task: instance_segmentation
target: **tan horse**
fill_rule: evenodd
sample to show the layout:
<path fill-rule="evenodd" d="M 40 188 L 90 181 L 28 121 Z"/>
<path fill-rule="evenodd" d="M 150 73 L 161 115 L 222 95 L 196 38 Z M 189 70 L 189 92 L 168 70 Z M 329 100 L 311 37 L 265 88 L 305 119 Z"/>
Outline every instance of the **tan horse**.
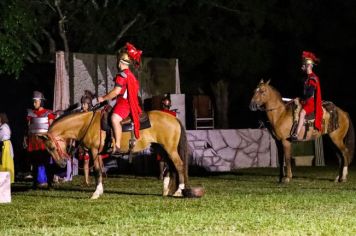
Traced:
<path fill-rule="evenodd" d="M 187 187 L 188 179 L 188 162 L 186 133 L 184 128 L 178 119 L 167 113 L 158 111 L 152 111 L 147 113 L 151 123 L 151 128 L 140 130 L 140 137 L 136 142 L 133 152 L 138 152 L 150 147 L 150 143 L 155 143 L 160 144 L 167 153 L 169 158 L 167 162 L 170 167 L 170 173 L 163 181 L 163 196 L 172 195 L 178 197 L 183 197 L 182 191 Z M 98 154 L 101 150 L 104 144 L 105 137 L 101 137 L 100 132 L 100 123 L 101 115 L 100 111 L 76 113 L 65 116 L 59 119 L 52 124 L 47 134 L 40 136 L 45 140 L 46 148 L 59 166 L 65 166 L 65 161 L 69 156 L 66 151 L 68 143 L 72 139 L 79 141 L 90 150 L 91 156 L 94 160 L 94 164 L 96 175 L 96 189 L 91 198 L 96 199 L 100 197 L 103 193 L 102 175 L 100 158 Z M 122 136 L 121 145 L 123 151 L 129 151 L 129 140 L 131 137 L 131 132 L 124 132 Z"/>
<path fill-rule="evenodd" d="M 279 92 L 268 83 L 271 81 L 265 82 L 261 80 L 256 89 L 250 103 L 250 109 L 254 111 L 259 110 L 264 110 L 272 127 L 273 132 L 276 138 L 282 142 L 286 169 L 286 176 L 280 180 L 288 183 L 292 179 L 291 163 L 291 143 L 289 140 L 291 129 L 293 122 L 293 112 L 291 106 L 288 106 L 283 102 Z M 336 178 L 335 181 L 343 182 L 347 180 L 348 167 L 353 158 L 354 152 L 354 143 L 355 139 L 353 126 L 348 113 L 337 107 L 336 108 L 338 115 L 338 128 L 328 134 L 340 153 L 338 155 L 340 164 L 339 170 L 339 174 Z M 308 140 L 318 137 L 323 134 L 311 127 L 306 136 Z M 299 134 L 302 137 L 305 130 L 304 127 Z M 325 112 L 324 112 L 324 117 L 329 115 Z M 341 153 L 342 158 L 339 157 Z"/>

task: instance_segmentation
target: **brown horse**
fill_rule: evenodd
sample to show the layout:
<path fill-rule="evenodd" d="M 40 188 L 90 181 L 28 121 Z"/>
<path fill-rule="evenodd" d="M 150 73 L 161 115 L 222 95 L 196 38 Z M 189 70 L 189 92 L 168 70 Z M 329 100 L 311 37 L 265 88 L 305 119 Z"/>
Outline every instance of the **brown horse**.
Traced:
<path fill-rule="evenodd" d="M 180 121 L 171 115 L 160 111 L 152 111 L 147 113 L 151 123 L 151 127 L 146 129 L 140 130 L 140 137 L 137 141 L 132 152 L 138 152 L 150 147 L 151 143 L 158 143 L 167 153 L 170 160 L 166 160 L 170 168 L 170 173 L 163 181 L 163 196 L 172 195 L 178 197 L 183 197 L 182 191 L 187 187 L 188 181 L 188 162 L 187 143 L 185 130 Z M 53 123 L 50 128 L 47 134 L 39 136 L 44 139 L 48 151 L 52 156 L 58 165 L 65 166 L 65 161 L 69 156 L 66 150 L 69 141 L 73 139 L 81 142 L 81 144 L 90 150 L 91 156 L 94 160 L 94 166 L 96 174 L 96 189 L 91 198 L 96 199 L 100 197 L 103 193 L 102 175 L 100 157 L 100 152 L 104 144 L 105 138 L 101 131 L 100 123 L 101 115 L 101 111 L 92 111 L 90 112 L 76 113 L 64 116 Z M 123 132 L 121 143 L 121 147 L 123 151 L 129 151 L 129 140 L 131 137 L 131 132 Z"/>
<path fill-rule="evenodd" d="M 256 89 L 250 103 L 250 109 L 253 111 L 260 110 L 264 110 L 272 127 L 273 132 L 276 138 L 281 141 L 283 147 L 285 164 L 287 173 L 285 177 L 280 179 L 281 181 L 288 182 L 292 179 L 291 162 L 291 143 L 289 140 L 291 130 L 293 123 L 293 111 L 291 106 L 287 106 L 283 101 L 278 91 L 269 84 L 270 81 L 266 82 L 261 80 Z M 354 143 L 355 139 L 353 126 L 348 113 L 342 110 L 338 107 L 335 108 L 338 116 L 338 124 L 336 129 L 331 132 L 327 133 L 339 151 L 338 155 L 340 165 L 339 170 L 339 174 L 336 178 L 335 181 L 343 182 L 347 180 L 348 167 L 353 158 L 354 152 Z M 306 136 L 307 140 L 314 139 L 323 134 L 311 127 Z M 305 131 L 305 127 L 300 133 L 301 137 Z M 328 115 L 324 110 L 324 117 Z M 283 168 L 283 163 L 280 167 Z M 342 158 L 339 157 L 341 153 Z"/>

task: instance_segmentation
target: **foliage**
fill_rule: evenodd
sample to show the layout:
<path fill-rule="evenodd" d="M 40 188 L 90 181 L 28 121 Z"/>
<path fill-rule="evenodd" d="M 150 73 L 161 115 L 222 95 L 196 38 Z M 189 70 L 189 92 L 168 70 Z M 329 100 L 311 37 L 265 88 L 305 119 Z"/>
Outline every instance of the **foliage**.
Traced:
<path fill-rule="evenodd" d="M 36 18 L 27 5 L 25 1 L 18 0 L 8 1 L 2 2 L 0 10 L 0 73 L 13 74 L 18 77 L 24 66 L 25 60 L 28 59 L 31 53 L 33 39 L 36 35 L 37 27 Z"/>
<path fill-rule="evenodd" d="M 81 187 L 82 176 L 76 177 L 73 182 L 62 184 L 52 191 L 34 191 L 28 189 L 30 185 L 25 183 L 15 183 L 13 187 L 12 203 L 0 206 L 0 235 L 168 235 L 313 235 L 356 235 L 355 219 L 356 201 L 354 194 L 354 187 L 356 178 L 351 167 L 349 183 L 336 183 L 332 181 L 337 174 L 336 167 L 296 167 L 294 179 L 289 185 L 277 184 L 278 172 L 277 168 L 263 168 L 239 170 L 235 173 L 210 175 L 203 177 L 191 177 L 191 186 L 202 185 L 206 190 L 205 197 L 198 199 L 186 199 L 164 198 L 160 196 L 162 182 L 152 177 L 124 176 L 107 178 L 104 183 L 105 195 L 96 201 L 88 200 L 93 188 Z"/>

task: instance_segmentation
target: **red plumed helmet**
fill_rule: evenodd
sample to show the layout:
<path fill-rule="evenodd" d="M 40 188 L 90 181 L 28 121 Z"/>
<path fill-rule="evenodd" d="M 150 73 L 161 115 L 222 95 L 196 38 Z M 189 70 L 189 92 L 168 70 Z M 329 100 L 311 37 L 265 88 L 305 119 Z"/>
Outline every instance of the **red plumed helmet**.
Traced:
<path fill-rule="evenodd" d="M 305 63 L 310 64 L 316 64 L 320 61 L 319 60 L 315 55 L 314 53 L 306 51 L 303 51 L 302 55 L 302 59 Z"/>
<path fill-rule="evenodd" d="M 140 63 L 141 59 L 142 52 L 141 50 L 137 50 L 133 45 L 127 42 L 126 45 L 127 52 L 129 57 L 133 60 L 138 64 Z"/>

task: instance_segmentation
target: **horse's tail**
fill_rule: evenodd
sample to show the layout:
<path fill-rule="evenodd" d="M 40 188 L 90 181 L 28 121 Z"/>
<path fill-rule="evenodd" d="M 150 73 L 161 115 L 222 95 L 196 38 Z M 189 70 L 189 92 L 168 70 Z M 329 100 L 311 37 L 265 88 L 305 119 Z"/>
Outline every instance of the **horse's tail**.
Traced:
<path fill-rule="evenodd" d="M 186 188 L 188 185 L 188 167 L 189 161 L 188 144 L 187 140 L 186 131 L 183 125 L 179 119 L 177 119 L 179 123 L 181 128 L 181 132 L 178 147 L 178 153 L 183 162 L 184 170 L 184 177 Z"/>
<path fill-rule="evenodd" d="M 351 119 L 349 115 L 348 113 L 349 125 L 348 131 L 345 138 L 345 143 L 347 148 L 348 148 L 350 156 L 349 159 L 349 165 L 352 161 L 354 156 L 355 146 L 355 133 L 353 124 Z"/>

